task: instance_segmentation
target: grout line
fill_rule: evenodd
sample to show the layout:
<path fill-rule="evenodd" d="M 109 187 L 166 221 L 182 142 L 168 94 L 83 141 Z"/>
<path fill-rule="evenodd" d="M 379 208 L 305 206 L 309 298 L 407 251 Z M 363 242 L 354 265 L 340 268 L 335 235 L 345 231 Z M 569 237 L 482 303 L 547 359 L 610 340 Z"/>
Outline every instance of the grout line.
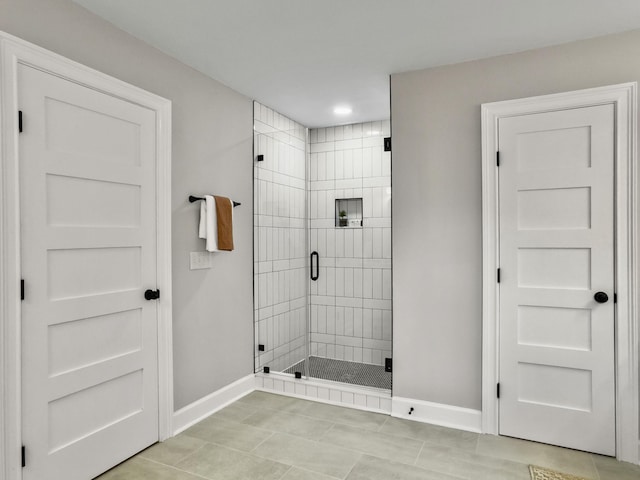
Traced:
<path fill-rule="evenodd" d="M 190 475 L 206 480 L 210 480 L 209 478 L 196 473 L 187 471 L 172 465 L 163 464 L 163 463 L 152 460 L 147 458 L 141 457 L 144 460 L 149 462 L 152 463 L 163 466 L 176 471 Z"/>
<path fill-rule="evenodd" d="M 417 456 L 416 457 L 413 463 L 414 466 L 418 466 L 417 463 L 417 461 L 420 457 L 424 449 L 426 441 L 422 441 L 422 444 Z"/>
<path fill-rule="evenodd" d="M 264 392 L 265 393 L 282 397 L 290 398 L 295 401 L 291 403 L 306 402 L 310 403 L 314 406 L 319 405 L 324 406 L 341 408 L 350 411 L 357 411 L 367 415 L 390 417 L 389 414 L 356 409 L 341 405 L 335 405 L 311 399 L 292 397 L 273 391 Z M 357 422 L 348 423 L 335 420 L 330 420 L 324 417 L 310 415 L 303 412 L 288 412 L 284 411 L 280 408 L 276 408 L 264 407 L 264 409 L 279 413 L 290 415 L 296 415 L 305 418 L 337 424 L 357 427 L 371 432 L 377 430 L 363 428 L 359 426 Z M 258 413 L 259 411 L 254 412 Z"/>
<path fill-rule="evenodd" d="M 351 422 L 349 423 L 337 420 L 333 420 L 321 419 L 318 417 L 307 416 L 303 415 L 298 415 L 308 418 L 317 420 L 321 420 L 327 422 L 332 423 L 332 427 L 337 425 L 344 426 L 354 427 L 367 432 L 376 432 L 377 430 L 360 427 L 357 422 Z M 373 415 L 385 415 L 373 412 L 369 412 L 363 411 L 363 412 L 372 414 Z M 342 408 L 349 409 L 349 407 L 338 406 L 338 408 Z M 330 406 L 335 406 L 334 404 Z"/>
<path fill-rule="evenodd" d="M 299 465 L 292 465 L 292 468 L 295 468 L 299 470 L 324 477 L 333 479 L 337 479 L 339 477 L 335 477 L 332 475 L 312 470 L 309 469 Z M 345 478 L 347 477 L 342 477 Z"/>
<path fill-rule="evenodd" d="M 419 440 L 387 434 L 383 434 L 383 435 L 391 437 L 401 438 L 414 441 L 417 441 L 421 443 L 421 448 L 416 457 L 413 461 L 413 463 L 407 463 L 401 460 L 394 460 L 390 458 L 378 455 L 378 454 L 361 450 L 351 446 L 347 447 L 343 446 L 339 447 L 338 448 L 355 453 L 360 454 L 361 458 L 366 455 L 390 462 L 396 462 L 401 464 L 410 466 L 415 465 L 415 463 L 424 446 L 425 442 Z M 334 446 L 333 444 L 329 444 L 322 441 L 323 437 L 333 428 L 333 426 L 318 439 L 317 442 L 325 445 Z M 363 434 L 372 433 L 377 433 L 370 430 L 367 430 L 349 425 L 350 427 L 355 428 L 362 431 Z M 417 467 L 423 470 L 426 470 L 422 467 Z"/>
<path fill-rule="evenodd" d="M 267 441 L 273 437 L 278 432 L 272 431 L 271 430 L 271 435 L 270 435 L 262 441 L 259 443 L 247 453 L 249 453 L 253 454 L 253 453 L 256 449 L 262 445 Z"/>
<path fill-rule="evenodd" d="M 206 443 L 202 445 L 198 450 L 202 449 L 208 445 L 211 446 L 224 448 L 241 454 L 248 455 L 252 455 L 253 450 L 264 443 L 276 433 L 279 433 L 273 431 L 261 429 L 263 431 L 271 434 L 250 450 L 242 450 L 238 448 L 225 444 L 203 439 L 198 437 L 194 437 L 190 435 L 186 435 Z M 188 455 L 185 459 L 190 456 L 197 452 L 192 452 L 194 453 Z"/>
<path fill-rule="evenodd" d="M 179 460 L 175 462 L 174 466 L 188 458 L 190 456 L 201 450 L 203 448 L 209 443 L 204 440 L 200 439 L 186 435 L 190 438 L 194 438 L 194 439 L 202 441 L 203 442 L 205 442 L 197 448 L 197 449 L 192 452 L 188 453 L 180 458 Z M 163 462 L 158 462 L 161 463 Z"/>
<path fill-rule="evenodd" d="M 189 436 L 191 438 L 195 438 L 204 442 L 202 445 L 192 452 L 188 453 L 173 465 L 166 464 L 164 465 L 176 467 L 177 469 L 176 465 L 181 462 L 185 460 L 191 456 L 195 454 L 204 448 L 209 442 L 204 441 L 204 440 Z M 156 461 L 152 459 L 148 459 L 148 460 L 157 462 L 158 463 L 165 464 L 162 462 Z"/>
<path fill-rule="evenodd" d="M 475 445 L 473 451 L 474 454 L 479 454 L 478 449 L 479 449 L 480 439 L 482 434 L 478 434 L 476 438 Z"/>
<path fill-rule="evenodd" d="M 378 432 L 382 432 L 382 430 L 384 426 L 388 422 L 390 418 L 393 418 L 390 415 L 386 418 L 385 418 L 384 422 L 381 423 L 377 431 Z"/>
<path fill-rule="evenodd" d="M 257 411 L 253 411 L 240 419 L 241 420 L 231 420 L 238 423 L 243 423 L 243 425 L 245 421 L 254 415 L 261 412 L 258 411 L 260 410 L 255 410 Z"/>
<path fill-rule="evenodd" d="M 599 480 L 601 479 L 600 472 L 595 462 L 595 460 L 593 454 L 589 454 L 590 460 L 596 474 L 597 477 L 598 478 L 593 480 Z"/>
<path fill-rule="evenodd" d="M 332 423 L 330 427 L 316 440 L 317 442 L 321 443 L 321 441 L 329 432 L 333 430 L 336 425 L 335 423 Z"/>
<path fill-rule="evenodd" d="M 284 478 L 287 474 L 293 467 L 293 465 L 289 465 L 289 468 L 284 472 L 280 478 L 280 480 Z M 282 464 L 285 465 L 287 464 Z"/>
<path fill-rule="evenodd" d="M 362 459 L 364 455 L 364 454 L 359 452 L 360 454 L 359 458 L 354 462 L 354 464 L 349 471 L 343 478 L 344 479 L 348 478 L 358 464 Z"/>

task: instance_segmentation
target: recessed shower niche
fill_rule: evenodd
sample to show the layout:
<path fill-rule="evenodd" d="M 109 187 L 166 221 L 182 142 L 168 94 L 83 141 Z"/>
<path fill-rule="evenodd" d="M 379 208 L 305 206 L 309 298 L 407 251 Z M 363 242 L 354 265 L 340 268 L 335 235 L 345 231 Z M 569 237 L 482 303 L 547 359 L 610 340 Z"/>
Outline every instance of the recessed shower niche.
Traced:
<path fill-rule="evenodd" d="M 351 198 L 347 199 L 335 199 L 335 226 L 341 228 L 349 227 L 352 228 L 361 228 L 363 225 L 363 221 L 362 198 Z"/>
<path fill-rule="evenodd" d="M 390 136 L 390 124 L 388 120 L 313 129 L 309 129 L 256 102 L 254 108 L 254 222 L 255 372 L 268 371 L 272 374 L 287 374 L 388 390 L 391 386 L 391 373 L 385 370 L 385 359 L 392 358 L 391 263 L 391 152 L 384 152 L 384 138 Z"/>

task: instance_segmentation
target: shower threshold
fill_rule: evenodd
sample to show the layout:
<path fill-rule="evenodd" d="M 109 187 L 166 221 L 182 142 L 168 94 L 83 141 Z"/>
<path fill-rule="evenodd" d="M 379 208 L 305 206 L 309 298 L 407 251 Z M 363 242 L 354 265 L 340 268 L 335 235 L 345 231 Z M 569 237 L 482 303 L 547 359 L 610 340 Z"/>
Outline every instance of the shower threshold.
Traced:
<path fill-rule="evenodd" d="M 392 373 L 386 372 L 383 366 L 311 356 L 309 358 L 308 373 L 309 377 L 357 385 L 391 390 Z M 292 374 L 296 372 L 301 372 L 305 374 L 304 364 L 305 360 L 302 361 L 286 369 L 284 373 Z"/>

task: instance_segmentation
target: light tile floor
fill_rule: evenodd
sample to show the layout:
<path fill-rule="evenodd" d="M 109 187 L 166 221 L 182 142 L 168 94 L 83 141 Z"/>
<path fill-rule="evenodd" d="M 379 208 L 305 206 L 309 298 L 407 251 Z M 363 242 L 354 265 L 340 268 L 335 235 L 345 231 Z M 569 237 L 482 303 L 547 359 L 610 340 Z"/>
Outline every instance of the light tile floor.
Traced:
<path fill-rule="evenodd" d="M 389 416 L 302 400 L 261 392 L 253 392 L 168 441 L 153 446 L 101 476 L 99 480 L 279 480 L 328 480 L 335 479 L 360 480 L 392 479 L 403 480 L 425 479 L 432 480 L 529 480 L 528 464 L 533 464 L 596 480 L 640 480 L 640 467 L 618 462 L 610 458 L 511 438 L 477 434 L 393 418 Z"/>

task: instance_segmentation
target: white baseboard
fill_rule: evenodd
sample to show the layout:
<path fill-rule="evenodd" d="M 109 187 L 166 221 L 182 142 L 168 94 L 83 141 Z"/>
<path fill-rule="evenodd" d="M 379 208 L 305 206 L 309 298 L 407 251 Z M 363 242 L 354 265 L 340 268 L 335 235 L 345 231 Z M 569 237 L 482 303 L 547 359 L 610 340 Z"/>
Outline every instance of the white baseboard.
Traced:
<path fill-rule="evenodd" d="M 173 434 L 176 435 L 202 420 L 210 415 L 232 403 L 238 399 L 255 390 L 256 383 L 254 374 L 250 374 L 180 409 L 173 414 Z"/>
<path fill-rule="evenodd" d="M 479 433 L 481 432 L 482 418 L 482 411 L 453 406 L 394 396 L 392 399 L 392 409 L 391 416 L 426 423 L 462 430 Z M 414 410 L 409 414 L 411 407 Z"/>
<path fill-rule="evenodd" d="M 296 379 L 291 375 L 275 373 L 266 374 L 258 373 L 256 377 L 256 390 L 264 391 L 334 405 L 385 414 L 391 414 L 391 397 L 388 392 L 380 389 L 370 388 L 313 379 Z"/>
<path fill-rule="evenodd" d="M 381 413 L 390 414 L 394 417 L 474 432 L 481 433 L 481 411 L 400 397 L 391 397 L 389 393 L 381 390 L 316 380 L 296 379 L 289 375 L 270 374 L 266 375 L 260 373 L 249 375 L 175 412 L 173 416 L 173 424 L 174 436 L 249 393 L 258 390 L 341 406 Z M 411 407 L 415 410 L 408 414 Z"/>

